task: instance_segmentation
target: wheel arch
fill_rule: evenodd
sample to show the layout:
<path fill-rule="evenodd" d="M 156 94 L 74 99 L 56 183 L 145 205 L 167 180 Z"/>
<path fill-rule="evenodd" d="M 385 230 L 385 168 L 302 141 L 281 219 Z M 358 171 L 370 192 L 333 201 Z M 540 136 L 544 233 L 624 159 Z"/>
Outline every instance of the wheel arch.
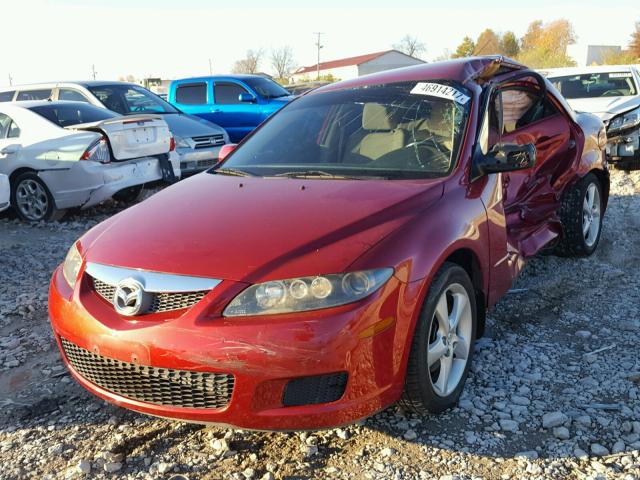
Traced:
<path fill-rule="evenodd" d="M 21 175 L 25 173 L 33 173 L 37 175 L 38 171 L 32 168 L 26 167 L 19 167 L 10 174 L 9 175 L 10 185 L 13 187 L 15 180 Z"/>

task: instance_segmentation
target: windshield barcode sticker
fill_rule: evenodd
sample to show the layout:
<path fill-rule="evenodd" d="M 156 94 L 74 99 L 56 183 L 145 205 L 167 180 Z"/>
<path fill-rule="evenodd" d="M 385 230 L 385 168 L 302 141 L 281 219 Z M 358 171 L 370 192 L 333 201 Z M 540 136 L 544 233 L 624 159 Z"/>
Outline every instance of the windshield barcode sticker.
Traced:
<path fill-rule="evenodd" d="M 609 78 L 629 78 L 633 75 L 629 72 L 612 72 L 614 73 L 609 73 Z"/>
<path fill-rule="evenodd" d="M 410 93 L 412 94 L 425 95 L 437 97 L 451 100 L 464 106 L 470 99 L 470 97 L 450 86 L 435 83 L 423 82 L 418 82 Z"/>

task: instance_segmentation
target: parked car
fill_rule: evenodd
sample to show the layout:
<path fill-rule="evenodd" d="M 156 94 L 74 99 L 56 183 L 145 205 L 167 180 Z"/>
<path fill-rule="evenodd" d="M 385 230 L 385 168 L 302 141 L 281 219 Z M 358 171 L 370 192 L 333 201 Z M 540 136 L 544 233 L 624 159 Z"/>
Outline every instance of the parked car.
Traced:
<path fill-rule="evenodd" d="M 40 101 L 0 104 L 0 173 L 8 175 L 11 187 L 11 203 L 20 217 L 28 221 L 50 220 L 60 218 L 68 208 L 93 206 L 113 196 L 124 200 L 136 198 L 144 184 L 162 180 L 173 182 L 180 174 L 178 157 L 173 150 L 173 141 L 168 127 L 162 117 L 150 115 L 125 116 L 81 102 Z"/>
<path fill-rule="evenodd" d="M 287 89 L 292 95 L 296 96 L 300 95 L 317 88 L 330 84 L 332 82 L 324 81 L 312 81 L 308 82 L 303 82 L 303 83 L 287 85 Z"/>
<path fill-rule="evenodd" d="M 640 72 L 636 66 L 627 65 L 615 66 L 608 65 L 582 68 L 572 68 L 552 69 L 545 72 L 548 78 L 567 100 L 574 110 L 594 113 L 606 124 L 608 138 L 606 152 L 609 160 L 624 169 L 640 169 Z"/>
<path fill-rule="evenodd" d="M 200 117 L 220 125 L 228 132 L 231 142 L 239 142 L 267 118 L 281 108 L 293 98 L 288 91 L 272 80 L 258 75 L 229 75 L 179 79 L 172 82 L 169 87 L 168 98 L 169 102 L 183 111 Z"/>
<path fill-rule="evenodd" d="M 145 88 L 135 84 L 123 82 L 85 81 L 83 82 L 57 82 L 7 87 L 0 89 L 0 101 L 47 100 L 47 99 L 85 102 L 99 107 L 106 108 L 122 115 L 132 115 L 147 114 L 162 115 L 174 136 L 176 144 L 176 151 L 180 158 L 181 174 L 186 175 L 202 171 L 216 163 L 221 146 L 229 142 L 229 137 L 221 127 L 201 118 L 185 114 Z"/>
<path fill-rule="evenodd" d="M 0 212 L 1 212 L 9 208 L 10 204 L 10 189 L 9 180 L 6 175 L 0 174 Z"/>
<path fill-rule="evenodd" d="M 152 415 L 257 429 L 315 429 L 349 423 L 377 412 L 400 399 L 416 412 L 440 412 L 457 404 L 474 354 L 473 342 L 484 331 L 485 313 L 508 290 L 528 259 L 546 247 L 567 256 L 590 256 L 598 245 L 609 189 L 602 121 L 590 114 L 576 114 L 550 83 L 524 66 L 501 57 L 479 57 L 388 71 L 327 86 L 300 97 L 265 122 L 216 168 L 170 187 L 89 231 L 74 244 L 52 277 L 49 300 L 51 324 L 66 364 L 78 382 L 93 393 L 115 404 Z"/>

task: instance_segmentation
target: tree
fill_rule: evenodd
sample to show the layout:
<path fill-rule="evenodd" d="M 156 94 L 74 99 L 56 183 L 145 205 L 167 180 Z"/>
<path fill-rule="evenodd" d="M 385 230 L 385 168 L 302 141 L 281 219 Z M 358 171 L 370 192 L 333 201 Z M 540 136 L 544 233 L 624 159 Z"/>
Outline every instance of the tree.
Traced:
<path fill-rule="evenodd" d="M 422 42 L 420 42 L 418 38 L 408 34 L 403 37 L 399 43 L 393 45 L 393 48 L 406 54 L 413 57 L 420 58 L 420 56 L 426 52 L 426 45 Z"/>
<path fill-rule="evenodd" d="M 481 33 L 476 42 L 475 48 L 473 52 L 474 55 L 483 55 L 500 54 L 501 52 L 500 39 L 494 31 L 490 29 L 486 29 Z"/>
<path fill-rule="evenodd" d="M 571 23 L 566 20 L 562 19 L 545 24 L 539 20 L 535 21 L 530 24 L 526 33 L 523 37 L 521 43 L 522 47 L 517 59 L 528 66 L 535 68 L 551 68 L 569 66 L 576 66 L 575 61 L 568 55 L 567 50 L 568 46 L 575 43 L 576 39 Z"/>
<path fill-rule="evenodd" d="M 603 60 L 603 65 L 621 65 L 632 64 L 636 63 L 638 57 L 629 49 L 618 51 L 612 51 L 604 55 Z"/>
<path fill-rule="evenodd" d="M 452 54 L 452 58 L 459 58 L 472 56 L 474 53 L 476 45 L 473 41 L 469 36 L 465 36 L 463 39 L 461 44 L 457 47 L 455 52 Z"/>
<path fill-rule="evenodd" d="M 503 55 L 514 58 L 519 54 L 520 48 L 519 42 L 517 38 L 513 32 L 509 31 L 503 34 L 500 40 L 500 48 Z"/>
<path fill-rule="evenodd" d="M 635 31 L 631 34 L 632 39 L 630 44 L 629 49 L 631 53 L 636 59 L 633 63 L 634 63 L 640 59 L 640 20 L 635 25 Z"/>
<path fill-rule="evenodd" d="M 291 71 L 295 68 L 295 63 L 293 59 L 293 52 L 291 46 L 284 46 L 271 51 L 271 65 L 276 74 L 276 79 L 280 81 L 284 81 L 288 79 Z"/>
<path fill-rule="evenodd" d="M 259 49 L 257 50 L 248 50 L 245 58 L 240 60 L 236 61 L 232 69 L 232 73 L 242 73 L 253 74 L 258 72 L 259 66 L 261 60 L 263 55 L 263 49 Z"/>

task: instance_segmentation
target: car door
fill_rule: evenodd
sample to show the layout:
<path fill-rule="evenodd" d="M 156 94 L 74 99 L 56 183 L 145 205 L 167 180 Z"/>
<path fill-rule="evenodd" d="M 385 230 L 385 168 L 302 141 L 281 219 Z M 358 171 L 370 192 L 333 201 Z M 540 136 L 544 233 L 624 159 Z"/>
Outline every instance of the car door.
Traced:
<path fill-rule="evenodd" d="M 553 97 L 532 78 L 528 81 L 501 85 L 493 99 L 493 108 L 497 115 L 502 115 L 502 129 L 494 140 L 502 143 L 523 145 L 531 143 L 536 146 L 536 164 L 531 168 L 502 174 L 503 202 L 508 236 L 511 243 L 516 246 L 522 256 L 527 257 L 535 254 L 560 233 L 560 224 L 556 213 L 560 204 L 560 189 L 555 187 L 556 180 L 575 158 L 576 153 L 573 127 L 566 114 L 554 101 Z"/>
<path fill-rule="evenodd" d="M 225 80 L 226 81 L 215 81 L 213 95 L 214 104 L 211 121 L 221 126 L 226 129 L 232 142 L 238 142 L 259 125 L 261 121 L 261 105 L 259 104 L 257 95 L 245 86 L 237 82 Z M 240 100 L 241 94 L 247 94 L 255 100 L 249 102 Z"/>
<path fill-rule="evenodd" d="M 0 173 L 8 175 L 12 172 L 16 161 L 20 153 L 21 148 L 20 141 L 20 129 L 13 119 L 4 113 L 0 113 Z"/>
<path fill-rule="evenodd" d="M 183 112 L 203 118 L 212 122 L 213 99 L 211 83 L 204 80 L 195 80 L 178 83 L 175 87 L 172 103 Z"/>

